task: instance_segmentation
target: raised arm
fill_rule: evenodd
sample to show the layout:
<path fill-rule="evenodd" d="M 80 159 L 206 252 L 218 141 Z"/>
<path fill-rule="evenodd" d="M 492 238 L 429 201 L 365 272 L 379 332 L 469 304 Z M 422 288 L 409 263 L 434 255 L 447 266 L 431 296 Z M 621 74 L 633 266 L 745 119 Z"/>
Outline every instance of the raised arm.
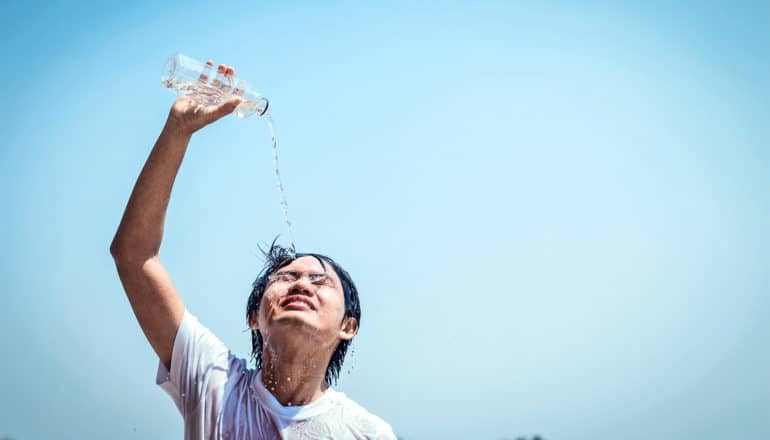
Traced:
<path fill-rule="evenodd" d="M 219 106 L 203 106 L 186 97 L 180 97 L 175 102 L 169 114 L 168 119 L 137 180 L 110 249 L 121 281 L 135 315 L 145 335 L 162 362 L 169 368 L 176 333 L 184 313 L 184 306 L 168 274 L 161 263 L 158 256 L 163 234 L 164 221 L 174 182 L 193 133 L 233 111 L 242 100 L 236 97 Z M 221 64 L 217 72 L 234 76 L 234 69 Z"/>

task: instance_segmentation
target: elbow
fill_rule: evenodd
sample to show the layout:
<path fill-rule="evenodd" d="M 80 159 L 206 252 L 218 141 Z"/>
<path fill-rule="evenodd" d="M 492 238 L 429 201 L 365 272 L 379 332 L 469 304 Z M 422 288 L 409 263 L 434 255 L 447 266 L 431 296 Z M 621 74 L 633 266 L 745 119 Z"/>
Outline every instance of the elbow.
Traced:
<path fill-rule="evenodd" d="M 110 245 L 109 248 L 110 255 L 115 259 L 119 253 L 119 245 L 117 239 L 114 239 Z"/>
<path fill-rule="evenodd" d="M 111 255 L 116 263 L 126 262 L 127 263 L 138 261 L 145 261 L 158 255 L 158 248 L 145 248 L 127 243 L 117 235 L 110 245 L 109 250 Z"/>
<path fill-rule="evenodd" d="M 110 246 L 109 250 L 112 257 L 116 265 L 120 265 L 127 262 L 130 258 L 128 252 L 125 251 L 120 245 L 113 242 Z"/>
<path fill-rule="evenodd" d="M 109 250 L 112 257 L 116 260 L 123 255 L 127 254 L 127 250 L 124 241 L 117 234 L 110 245 Z"/>
<path fill-rule="evenodd" d="M 118 253 L 119 253 L 117 241 L 115 240 L 113 240 L 113 241 L 110 245 L 109 249 L 110 255 L 114 258 L 116 258 Z"/>

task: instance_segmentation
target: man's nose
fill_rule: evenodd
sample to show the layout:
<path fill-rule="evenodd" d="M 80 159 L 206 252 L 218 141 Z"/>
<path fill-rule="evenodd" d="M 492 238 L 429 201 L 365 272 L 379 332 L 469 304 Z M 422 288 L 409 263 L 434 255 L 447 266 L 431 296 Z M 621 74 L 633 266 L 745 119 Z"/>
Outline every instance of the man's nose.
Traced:
<path fill-rule="evenodd" d="M 310 296 L 315 294 L 315 286 L 305 277 L 301 277 L 291 285 L 289 289 L 289 294 L 298 294 Z"/>

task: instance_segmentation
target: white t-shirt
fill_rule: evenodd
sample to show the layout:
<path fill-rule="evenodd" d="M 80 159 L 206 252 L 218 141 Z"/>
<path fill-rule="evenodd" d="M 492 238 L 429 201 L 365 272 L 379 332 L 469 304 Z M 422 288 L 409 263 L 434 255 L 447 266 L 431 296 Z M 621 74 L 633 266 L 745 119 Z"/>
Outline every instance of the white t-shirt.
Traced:
<path fill-rule="evenodd" d="M 284 407 L 263 385 L 260 371 L 247 368 L 246 360 L 235 357 L 213 333 L 201 324 L 195 316 L 186 311 L 174 341 L 170 373 L 161 361 L 155 382 L 170 395 L 184 419 L 186 440 L 223 439 L 227 440 L 280 439 L 396 439 L 391 427 L 340 392 L 328 388 L 320 398 L 307 405 Z"/>

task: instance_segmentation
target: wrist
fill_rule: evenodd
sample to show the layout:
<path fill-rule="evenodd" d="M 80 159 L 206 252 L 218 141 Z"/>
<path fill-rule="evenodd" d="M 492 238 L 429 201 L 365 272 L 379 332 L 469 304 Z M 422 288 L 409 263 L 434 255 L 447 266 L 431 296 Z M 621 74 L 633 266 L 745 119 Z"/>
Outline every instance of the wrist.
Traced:
<path fill-rule="evenodd" d="M 171 118 L 169 118 L 163 128 L 162 133 L 168 136 L 182 140 L 189 140 L 191 137 L 194 131 L 187 128 L 182 124 L 176 121 Z"/>

